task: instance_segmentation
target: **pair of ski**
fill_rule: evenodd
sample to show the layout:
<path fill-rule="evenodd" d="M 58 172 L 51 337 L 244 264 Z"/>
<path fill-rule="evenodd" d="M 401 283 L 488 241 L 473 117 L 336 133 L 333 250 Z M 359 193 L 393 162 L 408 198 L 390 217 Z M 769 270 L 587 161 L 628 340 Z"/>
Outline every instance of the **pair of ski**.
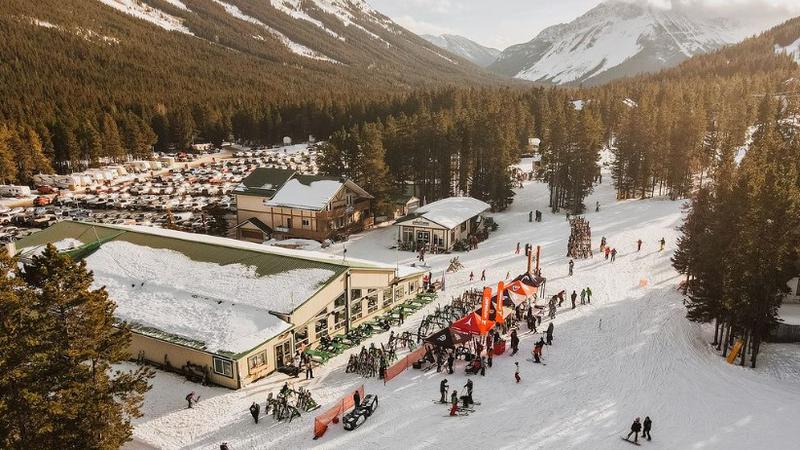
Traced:
<path fill-rule="evenodd" d="M 628 439 L 624 437 L 621 437 L 621 439 L 629 443 L 637 446 L 641 446 L 641 444 L 637 442 L 631 441 Z"/>
<path fill-rule="evenodd" d="M 439 404 L 451 404 L 450 402 L 446 401 L 447 402 L 442 402 L 438 400 L 432 400 L 434 403 Z M 481 403 L 479 402 L 472 402 L 472 405 L 481 405 Z"/>

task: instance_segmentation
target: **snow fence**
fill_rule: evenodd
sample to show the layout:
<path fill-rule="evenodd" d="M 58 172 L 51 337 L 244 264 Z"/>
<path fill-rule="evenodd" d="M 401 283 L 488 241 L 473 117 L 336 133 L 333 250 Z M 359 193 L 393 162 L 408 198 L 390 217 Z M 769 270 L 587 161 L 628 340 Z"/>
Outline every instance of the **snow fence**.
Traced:
<path fill-rule="evenodd" d="M 314 423 L 314 439 L 321 437 L 326 431 L 329 423 L 335 418 L 354 406 L 353 393 L 350 393 L 338 401 L 337 401 L 335 405 L 328 410 L 316 416 Z M 364 385 L 362 385 L 353 392 L 357 391 L 361 399 L 365 398 Z"/>
<path fill-rule="evenodd" d="M 393 365 L 387 368 L 384 373 L 384 384 L 391 380 L 404 371 L 414 363 L 424 357 L 427 348 L 423 345 L 414 351 L 410 353 Z"/>

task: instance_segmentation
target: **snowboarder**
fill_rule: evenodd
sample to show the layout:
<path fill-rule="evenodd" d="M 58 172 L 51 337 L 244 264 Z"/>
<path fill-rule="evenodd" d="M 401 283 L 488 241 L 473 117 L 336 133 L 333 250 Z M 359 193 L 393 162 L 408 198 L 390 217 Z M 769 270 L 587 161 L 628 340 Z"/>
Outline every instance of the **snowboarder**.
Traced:
<path fill-rule="evenodd" d="M 572 309 L 575 309 L 576 307 L 576 302 L 578 295 L 576 291 L 574 289 L 573 292 L 570 297 L 571 299 Z"/>
<path fill-rule="evenodd" d="M 446 403 L 446 397 L 448 389 L 448 383 L 446 378 L 440 382 L 440 395 L 441 393 L 440 402 L 442 403 Z"/>
<path fill-rule="evenodd" d="M 611 255 L 611 262 L 614 262 L 617 252 L 615 248 L 613 249 L 612 249 L 610 253 Z"/>
<path fill-rule="evenodd" d="M 650 431 L 652 426 L 652 422 L 648 415 L 646 416 L 643 423 L 643 428 L 642 433 L 643 439 L 645 436 L 649 442 L 651 439 Z"/>
<path fill-rule="evenodd" d="M 194 403 L 195 405 L 199 400 L 200 397 L 193 391 L 192 391 L 184 398 L 187 400 L 188 406 L 191 409 Z"/>
<path fill-rule="evenodd" d="M 479 280 L 484 281 L 486 280 L 485 269 L 483 269 L 481 275 L 481 279 Z"/>
<path fill-rule="evenodd" d="M 592 292 L 590 288 L 591 287 L 586 287 L 587 301 L 588 304 L 591 304 L 591 298 Z"/>
<path fill-rule="evenodd" d="M 660 241 L 659 240 L 660 246 L 659 252 L 660 250 L 660 252 L 664 250 L 666 242 L 664 238 L 662 237 Z"/>
<path fill-rule="evenodd" d="M 519 383 L 521 380 L 519 369 L 519 363 L 517 362 L 515 362 L 515 372 L 514 376 L 515 376 L 516 383 Z"/>
<path fill-rule="evenodd" d="M 453 351 L 448 354 L 447 363 L 448 373 L 453 375 L 453 365 L 455 357 L 454 356 Z"/>
<path fill-rule="evenodd" d="M 474 278 L 474 273 L 471 271 L 469 275 L 469 281 L 472 282 Z"/>
<path fill-rule="evenodd" d="M 581 293 L 580 296 L 581 300 L 580 303 L 581 305 L 585 305 L 586 304 L 585 300 L 586 296 L 586 289 L 584 288 Z"/>
<path fill-rule="evenodd" d="M 260 410 L 260 406 L 257 402 L 253 402 L 250 407 L 249 409 L 254 421 L 256 425 L 258 422 Z"/>
<path fill-rule="evenodd" d="M 516 330 L 512 330 L 510 340 L 510 344 L 512 351 L 511 356 L 515 355 L 518 351 L 519 342 L 519 338 Z"/>
<path fill-rule="evenodd" d="M 455 388 L 452 392 L 451 399 L 451 407 L 450 414 L 451 416 L 455 416 L 458 409 L 458 396 L 457 391 Z"/>
<path fill-rule="evenodd" d="M 552 322 L 550 322 L 546 331 L 547 345 L 552 345 L 553 336 L 554 326 Z"/>
<path fill-rule="evenodd" d="M 517 254 L 517 256 L 520 252 L 520 242 L 517 242 L 516 247 L 515 254 Z"/>
<path fill-rule="evenodd" d="M 574 261 L 571 259 L 570 258 L 569 265 L 569 276 L 573 276 L 574 265 Z"/>
<path fill-rule="evenodd" d="M 631 426 L 631 430 L 625 439 L 625 440 L 629 440 L 630 436 L 634 434 L 634 443 L 638 443 L 638 435 L 641 430 L 641 426 L 640 419 L 641 418 L 637 417 Z"/>
<path fill-rule="evenodd" d="M 637 251 L 638 253 L 641 249 L 641 248 L 643 241 L 640 239 L 638 239 L 637 242 Z"/>
<path fill-rule="evenodd" d="M 541 359 L 542 351 L 543 347 L 545 344 L 544 340 L 541 337 L 540 340 L 536 343 L 532 352 L 534 358 L 534 362 L 537 363 L 541 363 Z"/>
<path fill-rule="evenodd" d="M 358 390 L 356 390 L 353 395 L 354 407 L 355 409 L 359 408 L 361 401 L 361 399 L 360 394 Z"/>

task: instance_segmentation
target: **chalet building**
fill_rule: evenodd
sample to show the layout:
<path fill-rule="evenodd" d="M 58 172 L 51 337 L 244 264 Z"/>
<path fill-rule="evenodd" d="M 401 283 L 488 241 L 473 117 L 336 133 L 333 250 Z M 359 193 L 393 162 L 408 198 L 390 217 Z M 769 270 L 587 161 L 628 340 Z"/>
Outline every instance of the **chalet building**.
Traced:
<path fill-rule="evenodd" d="M 369 193 L 348 179 L 313 175 L 303 175 L 291 170 L 268 168 L 259 168 L 246 177 L 234 191 L 237 207 L 237 239 L 260 243 L 270 238 L 301 238 L 321 241 L 335 236 L 359 231 L 372 225 L 371 202 L 373 198 Z"/>
<path fill-rule="evenodd" d="M 285 249 L 229 239 L 142 226 L 117 226 L 65 221 L 10 244 L 9 250 L 24 261 L 50 242 L 74 258 L 83 260 L 94 274 L 94 288 L 105 287 L 116 306 L 115 316 L 132 327 L 130 357 L 168 370 L 180 372 L 192 378 L 235 389 L 240 388 L 283 367 L 300 351 L 308 346 L 314 347 L 322 337 L 343 333 L 415 297 L 422 287 L 423 270 L 411 267 L 390 265 L 314 252 Z"/>
<path fill-rule="evenodd" d="M 440 252 L 446 252 L 451 251 L 458 241 L 466 239 L 477 231 L 482 221 L 482 214 L 490 209 L 490 205 L 482 201 L 469 197 L 452 197 L 433 202 L 418 208 L 404 217 L 398 219 L 395 225 L 398 231 L 398 241 L 402 247 L 417 249 L 424 247 L 429 250 Z"/>

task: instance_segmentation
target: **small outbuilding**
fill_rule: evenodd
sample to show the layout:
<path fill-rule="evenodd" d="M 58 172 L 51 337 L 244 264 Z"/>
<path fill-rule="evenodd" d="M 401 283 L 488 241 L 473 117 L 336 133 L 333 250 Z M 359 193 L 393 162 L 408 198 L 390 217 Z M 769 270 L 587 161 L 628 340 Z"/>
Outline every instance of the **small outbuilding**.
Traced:
<path fill-rule="evenodd" d="M 459 240 L 466 239 L 477 231 L 483 220 L 482 214 L 490 209 L 490 205 L 482 201 L 469 197 L 452 197 L 433 202 L 419 208 L 397 220 L 396 225 L 398 229 L 398 241 L 401 247 L 416 249 L 424 248 L 430 251 L 443 252 L 451 251 Z"/>

